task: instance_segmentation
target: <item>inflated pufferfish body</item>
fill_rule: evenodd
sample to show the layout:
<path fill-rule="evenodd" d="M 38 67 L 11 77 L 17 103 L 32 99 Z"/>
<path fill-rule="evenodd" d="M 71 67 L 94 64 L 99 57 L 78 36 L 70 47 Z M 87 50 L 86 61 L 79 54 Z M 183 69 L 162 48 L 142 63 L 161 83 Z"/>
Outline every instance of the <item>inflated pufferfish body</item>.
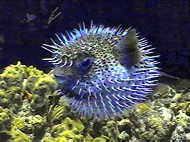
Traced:
<path fill-rule="evenodd" d="M 131 29 L 123 30 L 120 28 L 106 28 L 101 25 L 99 26 L 91 25 L 88 30 L 83 23 L 83 27 L 78 30 L 76 29 L 72 32 L 68 34 L 68 38 L 62 34 L 58 35 L 56 41 L 52 39 L 53 45 L 44 44 L 41 46 L 53 54 L 52 58 L 47 58 L 48 61 L 54 64 L 54 76 L 59 84 L 59 89 L 61 89 L 61 95 L 66 97 L 72 108 L 78 112 L 81 116 L 104 118 L 110 117 L 114 115 L 121 114 L 130 107 L 146 99 L 152 92 L 153 88 L 156 84 L 159 74 L 158 67 L 156 67 L 157 62 L 155 59 L 159 56 L 151 56 L 153 48 L 150 47 L 144 37 L 137 39 L 136 29 Z"/>

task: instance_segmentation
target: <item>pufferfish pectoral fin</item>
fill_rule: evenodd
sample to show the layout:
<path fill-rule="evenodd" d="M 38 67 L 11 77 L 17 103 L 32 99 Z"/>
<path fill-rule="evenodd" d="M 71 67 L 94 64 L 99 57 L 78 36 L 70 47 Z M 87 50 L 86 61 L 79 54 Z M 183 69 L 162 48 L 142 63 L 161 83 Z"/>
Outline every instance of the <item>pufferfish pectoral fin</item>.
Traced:
<path fill-rule="evenodd" d="M 136 36 L 136 31 L 135 29 L 131 29 L 130 32 L 129 30 L 127 36 L 122 38 L 119 43 L 120 53 L 120 60 L 121 64 L 128 68 L 129 68 L 135 65 L 139 65 L 137 64 L 139 63 L 141 58 L 140 53 L 138 46 L 138 40 Z"/>

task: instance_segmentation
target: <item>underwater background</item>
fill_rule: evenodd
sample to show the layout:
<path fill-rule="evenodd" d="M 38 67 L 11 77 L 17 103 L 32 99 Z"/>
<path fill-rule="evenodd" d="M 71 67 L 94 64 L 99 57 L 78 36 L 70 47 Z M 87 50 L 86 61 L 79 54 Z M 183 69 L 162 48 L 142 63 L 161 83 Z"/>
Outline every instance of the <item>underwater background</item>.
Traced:
<path fill-rule="evenodd" d="M 66 142 L 135 142 L 164 141 L 169 142 L 190 141 L 190 80 L 190 68 L 190 42 L 189 38 L 190 28 L 190 3 L 185 0 L 181 1 L 177 0 L 159 1 L 119 0 L 115 1 L 101 0 L 22 0 L 17 1 L 7 0 L 1 0 L 0 3 L 0 102 L 0 142 Z M 56 87 L 57 83 L 49 72 L 52 68 L 52 65 L 42 59 L 52 55 L 40 47 L 44 43 L 48 43 L 55 33 L 71 31 L 83 22 L 89 27 L 91 19 L 95 25 L 103 25 L 107 27 L 117 27 L 120 25 L 125 29 L 129 27 L 135 28 L 142 36 L 146 38 L 155 49 L 155 53 L 160 56 L 157 60 L 160 62 L 159 67 L 161 71 L 170 75 L 180 78 L 161 77 L 153 96 L 143 103 L 140 103 L 133 108 L 129 109 L 122 117 L 117 117 L 107 120 L 89 120 L 76 114 L 64 100 L 56 97 L 57 92 Z"/>
<path fill-rule="evenodd" d="M 41 69 L 45 69 L 49 66 L 40 59 L 48 56 L 41 47 L 42 43 L 46 42 L 57 32 L 61 32 L 70 31 L 75 28 L 78 28 L 78 24 L 83 22 L 89 26 L 92 19 L 94 24 L 98 25 L 112 26 L 116 27 L 120 25 L 124 28 L 132 27 L 136 28 L 138 32 L 140 32 L 142 36 L 146 37 L 155 48 L 157 53 L 162 56 L 158 59 L 160 60 L 160 67 L 165 72 L 172 75 L 190 79 L 190 70 L 188 70 L 190 61 L 190 47 L 189 35 L 190 31 L 189 18 L 190 11 L 189 2 L 185 0 L 181 1 L 176 0 L 170 1 L 164 1 L 154 0 L 156 1 L 120 0 L 115 1 L 101 0 L 86 1 L 80 0 L 20 0 L 22 1 L 0 0 L 0 15 L 1 51 L 0 62 L 1 64 L 0 69 L 18 60 L 27 65 L 33 64 Z M 48 20 L 51 14 L 57 7 L 58 9 L 54 15 L 61 14 L 48 25 Z"/>

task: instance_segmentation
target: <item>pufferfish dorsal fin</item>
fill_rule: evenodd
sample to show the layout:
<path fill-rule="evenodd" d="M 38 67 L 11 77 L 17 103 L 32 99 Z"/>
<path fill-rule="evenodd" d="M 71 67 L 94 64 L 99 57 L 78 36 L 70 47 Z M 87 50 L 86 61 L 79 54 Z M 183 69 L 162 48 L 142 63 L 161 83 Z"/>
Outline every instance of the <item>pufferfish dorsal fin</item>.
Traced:
<path fill-rule="evenodd" d="M 136 36 L 136 31 L 135 29 L 131 29 L 130 32 L 129 30 L 127 36 L 122 38 L 119 43 L 120 53 L 120 60 L 121 64 L 128 68 L 129 68 L 135 65 L 139 65 L 138 64 L 140 61 L 140 54 L 138 46 L 138 40 Z"/>

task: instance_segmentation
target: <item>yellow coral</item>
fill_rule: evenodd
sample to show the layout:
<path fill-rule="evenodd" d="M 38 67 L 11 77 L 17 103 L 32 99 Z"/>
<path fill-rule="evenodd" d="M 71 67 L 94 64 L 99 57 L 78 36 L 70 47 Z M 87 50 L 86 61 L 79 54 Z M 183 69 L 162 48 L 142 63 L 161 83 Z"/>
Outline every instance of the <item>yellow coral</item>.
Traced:
<path fill-rule="evenodd" d="M 176 116 L 176 120 L 178 124 L 180 124 L 184 126 L 187 126 L 187 121 L 190 120 L 190 117 L 186 115 L 186 114 L 181 111 L 183 110 L 180 110 L 178 115 Z"/>
<path fill-rule="evenodd" d="M 28 75 L 29 76 L 38 78 L 39 77 L 44 75 L 43 71 L 39 70 L 32 66 L 30 66 L 25 70 Z"/>
<path fill-rule="evenodd" d="M 159 117 L 154 117 L 156 118 L 151 117 L 147 119 L 147 121 L 150 127 L 151 125 L 152 128 L 156 128 L 161 126 L 162 124 L 162 119 Z"/>
<path fill-rule="evenodd" d="M 32 142 L 31 138 L 27 135 L 21 131 L 20 130 L 16 130 L 12 129 L 11 131 L 7 131 L 7 134 L 11 136 L 11 142 Z"/>
<path fill-rule="evenodd" d="M 68 117 L 64 119 L 61 124 L 57 125 L 52 128 L 52 135 L 58 139 L 59 137 L 63 137 L 67 139 L 69 141 L 73 140 L 73 142 L 83 141 L 84 140 L 84 136 L 80 133 L 83 131 L 84 127 L 81 121 L 79 120 L 72 120 Z"/>
<path fill-rule="evenodd" d="M 50 138 L 45 138 L 47 137 L 43 138 L 41 142 L 68 142 L 66 138 L 64 137 Z"/>
<path fill-rule="evenodd" d="M 143 139 L 152 139 L 150 138 L 154 135 L 155 131 L 153 130 L 149 131 L 146 131 L 140 134 L 139 136 Z"/>
<path fill-rule="evenodd" d="M 7 91 L 1 90 L 0 91 L 0 105 L 3 106 L 7 106 L 9 103 L 9 99 L 10 99 L 6 92 Z"/>
<path fill-rule="evenodd" d="M 96 138 L 92 141 L 95 142 L 106 142 L 106 139 L 99 137 L 97 138 Z"/>
<path fill-rule="evenodd" d="M 147 104 L 143 103 L 138 104 L 136 105 L 137 109 L 137 111 L 136 109 L 137 113 L 139 113 L 141 115 L 148 111 L 149 109 L 150 111 L 150 108 Z"/>
<path fill-rule="evenodd" d="M 106 136 L 102 135 L 99 137 L 95 137 L 97 138 L 93 139 L 93 142 L 105 142 L 109 140 L 110 140 L 110 138 Z"/>
<path fill-rule="evenodd" d="M 49 75 L 44 73 L 41 71 L 37 69 L 32 66 L 31 66 L 27 68 L 25 72 L 28 74 L 28 78 L 27 79 L 23 81 L 23 88 L 29 92 L 32 93 L 41 93 L 45 95 L 45 94 L 47 95 L 52 93 L 57 85 L 55 80 Z"/>
<path fill-rule="evenodd" d="M 56 86 L 57 85 L 55 80 L 51 77 L 47 75 L 44 75 L 41 77 L 35 82 L 33 88 L 34 86 L 33 91 L 35 93 L 42 94 L 51 95 L 53 91 Z"/>
<path fill-rule="evenodd" d="M 34 115 L 36 116 L 22 117 L 14 118 L 14 119 L 11 124 L 11 128 L 14 130 L 18 129 L 26 133 L 34 133 L 32 132 L 37 131 L 41 130 L 41 129 L 45 124 L 45 120 L 39 115 Z"/>
<path fill-rule="evenodd" d="M 9 87 L 10 86 L 15 85 L 15 86 L 20 85 L 20 84 L 23 80 L 23 79 L 27 77 L 27 75 L 25 71 L 26 67 L 25 65 L 21 65 L 21 63 L 19 62 L 15 65 L 11 65 L 5 68 L 2 74 L 0 74 L 0 77 L 4 79 L 7 83 Z"/>
<path fill-rule="evenodd" d="M 49 112 L 50 122 L 54 122 L 60 119 L 64 114 L 65 109 L 64 106 L 57 106 L 57 105 Z"/>
<path fill-rule="evenodd" d="M 84 128 L 84 127 L 81 121 L 79 120 L 72 120 L 68 117 L 64 119 L 61 124 L 60 124 L 56 126 L 55 126 L 53 131 L 57 133 L 58 131 L 59 135 L 62 133 L 59 133 L 65 130 L 69 130 L 74 133 L 78 133 L 82 131 Z"/>
<path fill-rule="evenodd" d="M 181 101 L 179 100 L 182 99 L 182 94 L 180 93 L 176 93 L 175 91 L 175 95 L 172 99 L 173 101 L 177 102 Z"/>
<path fill-rule="evenodd" d="M 49 96 L 54 94 L 57 84 L 51 75 L 46 74 L 32 66 L 27 67 L 19 62 L 15 65 L 11 65 L 6 68 L 0 76 L 0 84 L 3 84 L 0 87 L 0 105 L 4 107 L 9 107 L 11 111 L 7 109 L 0 107 L 0 130 L 3 130 L 8 136 L 7 141 L 18 142 L 28 142 L 35 141 L 35 138 L 39 135 L 40 139 L 43 135 L 45 131 L 45 126 L 51 128 L 47 133 L 50 132 L 49 136 L 45 134 L 44 139 L 43 137 L 42 142 L 105 142 L 110 140 L 108 137 L 103 135 L 99 137 L 94 138 L 87 134 L 87 136 L 83 136 L 84 126 L 80 120 L 73 120 L 68 117 L 64 119 L 65 108 L 66 104 L 60 106 L 56 105 L 51 111 L 50 103 Z M 47 113 L 50 115 L 50 125 L 47 125 L 48 118 Z M 112 124 L 111 122 L 107 125 L 111 127 L 116 123 Z M 55 125 L 54 122 L 61 122 L 61 124 Z M 44 111 L 43 116 L 36 114 L 41 114 L 42 111 Z M 14 113 L 16 117 L 12 117 Z M 50 127 L 52 123 L 54 126 Z M 29 133 L 32 137 L 28 136 Z"/>
<path fill-rule="evenodd" d="M 12 118 L 12 114 L 13 115 L 11 111 L 9 109 L 5 108 L 2 108 L 0 105 L 0 131 L 5 130 L 10 126 L 8 125 Z"/>

